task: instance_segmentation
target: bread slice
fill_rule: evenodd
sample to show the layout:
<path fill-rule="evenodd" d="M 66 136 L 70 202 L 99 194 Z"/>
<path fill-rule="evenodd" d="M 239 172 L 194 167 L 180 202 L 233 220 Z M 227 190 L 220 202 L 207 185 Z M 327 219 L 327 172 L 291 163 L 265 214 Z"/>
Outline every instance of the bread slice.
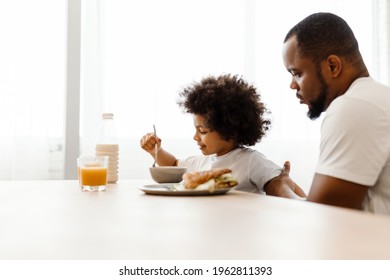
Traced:
<path fill-rule="evenodd" d="M 233 172 L 229 169 L 223 168 L 219 168 L 217 169 L 213 169 L 208 171 L 192 172 L 188 172 L 183 175 L 183 183 L 186 189 L 194 189 L 199 185 L 207 182 L 212 179 L 216 178 L 224 174 L 225 174 Z"/>

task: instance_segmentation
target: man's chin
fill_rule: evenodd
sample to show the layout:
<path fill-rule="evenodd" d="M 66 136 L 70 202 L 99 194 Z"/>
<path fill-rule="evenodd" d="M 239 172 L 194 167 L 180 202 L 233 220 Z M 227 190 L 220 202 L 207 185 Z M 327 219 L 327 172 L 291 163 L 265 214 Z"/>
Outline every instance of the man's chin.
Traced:
<path fill-rule="evenodd" d="M 320 117 L 321 113 L 322 115 L 322 110 L 321 112 L 309 110 L 307 113 L 308 118 L 312 119 L 310 120 L 315 120 Z"/>

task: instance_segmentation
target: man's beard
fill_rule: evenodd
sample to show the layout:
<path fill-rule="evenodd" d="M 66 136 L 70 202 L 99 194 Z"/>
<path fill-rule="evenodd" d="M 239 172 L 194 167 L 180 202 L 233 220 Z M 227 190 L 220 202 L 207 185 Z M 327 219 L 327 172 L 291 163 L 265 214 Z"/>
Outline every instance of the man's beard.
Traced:
<path fill-rule="evenodd" d="M 325 106 L 326 96 L 328 91 L 328 87 L 324 80 L 321 72 L 317 72 L 317 76 L 319 80 L 320 84 L 319 94 L 317 98 L 314 102 L 311 102 L 311 107 L 307 113 L 307 116 L 312 120 L 314 120 L 318 118 L 324 110 Z"/>

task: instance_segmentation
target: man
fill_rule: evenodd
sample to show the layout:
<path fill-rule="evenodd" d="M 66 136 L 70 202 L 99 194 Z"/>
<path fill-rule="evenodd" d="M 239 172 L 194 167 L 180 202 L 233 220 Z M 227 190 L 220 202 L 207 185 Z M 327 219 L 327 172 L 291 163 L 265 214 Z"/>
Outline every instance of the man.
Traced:
<path fill-rule="evenodd" d="M 343 19 L 331 13 L 317 13 L 309 16 L 300 22 L 289 31 L 284 41 L 283 48 L 283 58 L 285 66 L 292 76 L 290 88 L 294 90 L 300 103 L 308 106 L 308 117 L 313 120 L 319 117 L 322 112 L 326 112 L 321 129 L 320 155 L 310 191 L 307 198 L 308 201 L 363 210 L 375 213 L 390 214 L 390 88 L 380 84 L 371 78 L 360 53 L 357 41 L 351 29 Z"/>

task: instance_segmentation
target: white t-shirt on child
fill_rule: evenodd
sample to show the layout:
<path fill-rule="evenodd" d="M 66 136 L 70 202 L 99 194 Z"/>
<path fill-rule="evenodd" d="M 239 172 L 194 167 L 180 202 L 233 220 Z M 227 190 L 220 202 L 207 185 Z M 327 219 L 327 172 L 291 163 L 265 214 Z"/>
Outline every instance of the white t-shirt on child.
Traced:
<path fill-rule="evenodd" d="M 193 156 L 183 159 L 178 160 L 178 166 L 187 167 L 189 172 L 209 170 L 213 168 L 228 168 L 232 170 L 232 176 L 236 178 L 239 184 L 234 188 L 237 190 L 255 193 L 265 194 L 264 190 L 264 186 L 267 182 L 276 177 L 281 173 L 282 168 L 266 158 L 263 154 L 256 150 L 250 148 L 242 147 L 234 150 L 222 156 L 211 155 L 207 156 L 201 155 Z"/>

